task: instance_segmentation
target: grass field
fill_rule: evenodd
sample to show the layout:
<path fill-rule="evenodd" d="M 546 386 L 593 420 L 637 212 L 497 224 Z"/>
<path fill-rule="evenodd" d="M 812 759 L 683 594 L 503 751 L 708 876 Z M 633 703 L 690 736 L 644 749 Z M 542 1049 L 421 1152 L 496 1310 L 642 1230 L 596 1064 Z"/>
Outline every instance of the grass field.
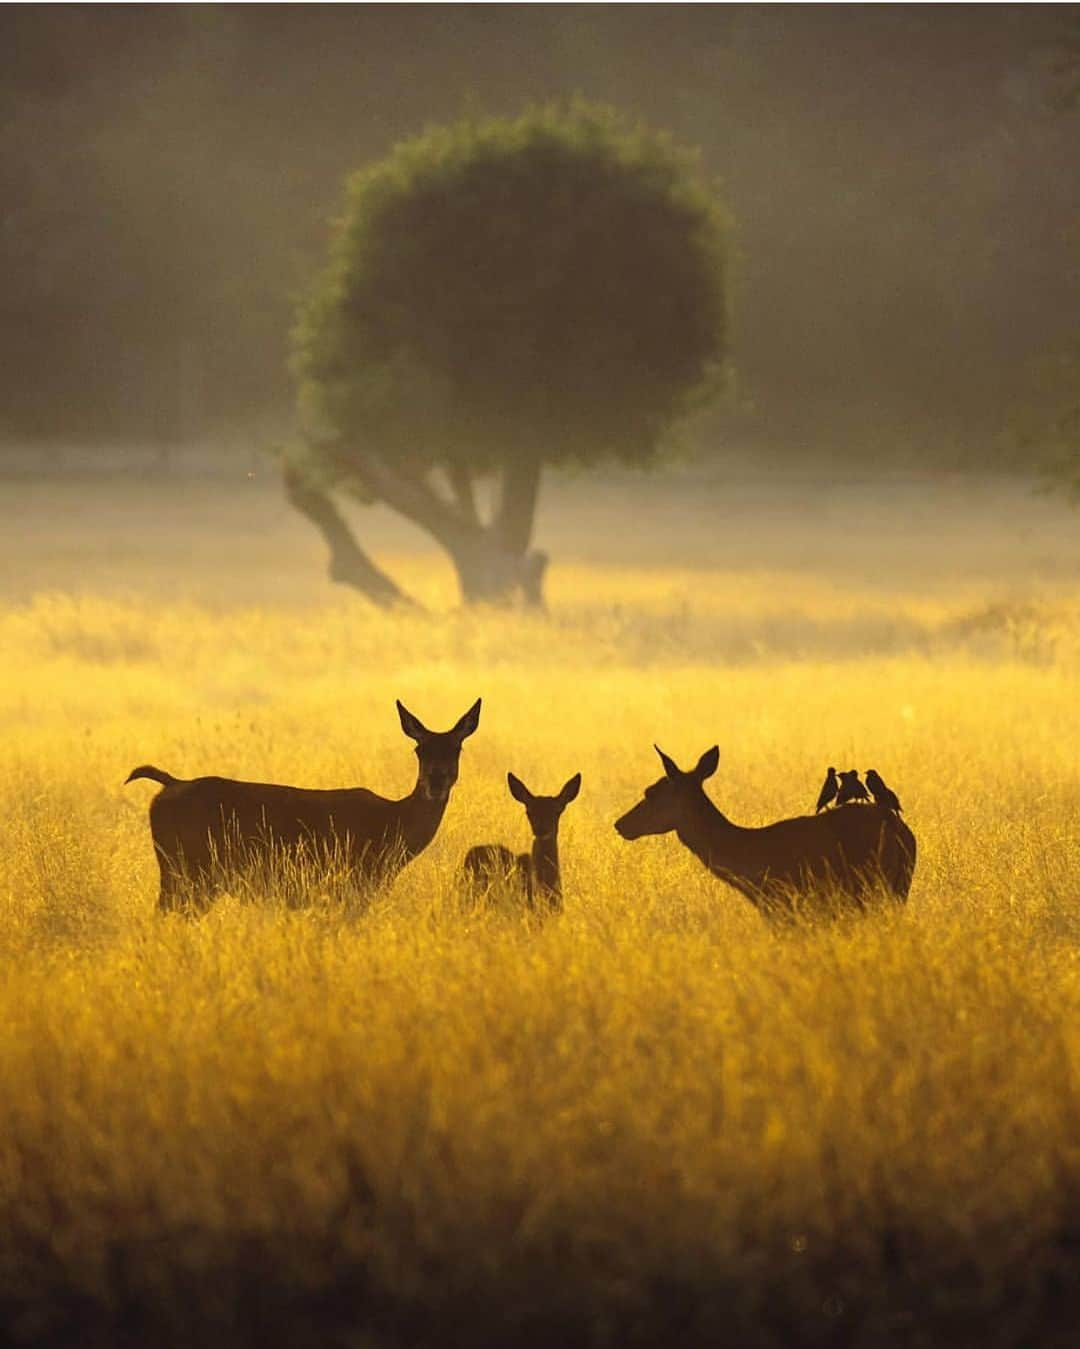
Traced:
<path fill-rule="evenodd" d="M 0 1341 L 26 1344 L 472 1346 L 1076 1344 L 1080 1308 L 1080 544 L 1001 541 L 970 519 L 967 535 L 924 546 L 910 578 L 896 574 L 904 530 L 867 523 L 865 570 L 805 565 L 789 531 L 718 567 L 695 538 L 635 566 L 620 550 L 555 563 L 549 618 L 452 612 L 445 574 L 419 555 L 397 559 L 433 614 L 387 618 L 325 588 L 258 539 L 228 567 L 194 549 L 179 570 L 180 527 L 105 535 L 24 534 L 18 592 L 0 602 L 0 1205 Z M 395 696 L 440 730 L 481 694 L 485 703 L 440 835 L 386 894 L 366 898 L 313 890 L 307 910 L 226 896 L 200 923 L 155 916 L 156 869 L 145 816 L 152 784 L 120 785 L 135 763 L 318 786 L 358 783 L 393 796 L 411 788 L 414 760 L 394 714 Z M 870 920 L 776 932 L 668 837 L 623 843 L 611 824 L 659 774 L 654 740 L 686 765 L 717 741 L 722 761 L 708 791 L 736 822 L 758 823 L 811 808 L 826 765 L 877 767 L 899 791 L 921 852 L 908 908 Z M 471 842 L 528 843 L 523 811 L 504 788 L 508 767 L 545 793 L 580 769 L 584 788 L 563 819 L 564 915 L 537 928 L 505 906 L 477 914 L 464 903 L 455 870 Z"/>

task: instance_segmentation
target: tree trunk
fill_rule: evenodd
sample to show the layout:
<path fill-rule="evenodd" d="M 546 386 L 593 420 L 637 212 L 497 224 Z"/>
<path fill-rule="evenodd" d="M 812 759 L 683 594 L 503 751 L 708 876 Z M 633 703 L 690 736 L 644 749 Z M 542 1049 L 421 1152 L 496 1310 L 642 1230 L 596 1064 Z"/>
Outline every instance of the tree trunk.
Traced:
<path fill-rule="evenodd" d="M 548 560 L 546 554 L 536 551 L 519 554 L 510 553 L 499 545 L 488 530 L 481 530 L 474 537 L 448 549 L 457 574 L 462 599 L 468 604 L 482 603 L 504 605 L 520 602 L 531 608 L 544 608 L 543 582 Z"/>
<path fill-rule="evenodd" d="M 541 473 L 540 457 L 530 454 L 509 463 L 503 470 L 500 499 L 497 514 L 493 522 L 493 529 L 503 547 L 512 554 L 523 555 L 528 551 L 531 541 L 539 492 Z"/>
<path fill-rule="evenodd" d="M 359 477 L 372 498 L 381 501 L 427 531 L 447 552 L 456 568 L 461 596 L 466 604 L 482 603 L 506 605 L 518 602 L 532 608 L 544 608 L 543 585 L 548 560 L 545 554 L 529 549 L 539 489 L 541 466 L 539 458 L 516 461 L 504 470 L 498 507 L 490 524 L 480 521 L 471 474 L 459 468 L 450 475 L 453 503 L 437 493 L 422 476 L 403 473 L 368 451 L 356 450 L 340 458 L 343 479 Z M 285 486 L 288 499 L 317 527 L 330 548 L 330 578 L 354 586 L 378 604 L 413 603 L 360 549 L 328 494 L 311 483 L 296 465 L 285 464 Z"/>
<path fill-rule="evenodd" d="M 544 608 L 543 583 L 548 561 L 546 554 L 530 550 L 541 476 L 541 459 L 537 456 L 527 455 L 511 461 L 503 470 L 497 506 L 490 526 L 477 530 L 472 536 L 448 548 L 457 569 L 462 596 L 466 601 L 504 604 L 519 600 L 528 607 Z"/>
<path fill-rule="evenodd" d="M 330 547 L 329 573 L 331 580 L 357 588 L 377 605 L 383 607 L 401 604 L 416 607 L 415 603 L 392 579 L 379 569 L 355 541 L 347 525 L 328 495 L 313 486 L 295 466 L 286 463 L 283 476 L 286 496 L 296 509 L 313 523 Z"/>

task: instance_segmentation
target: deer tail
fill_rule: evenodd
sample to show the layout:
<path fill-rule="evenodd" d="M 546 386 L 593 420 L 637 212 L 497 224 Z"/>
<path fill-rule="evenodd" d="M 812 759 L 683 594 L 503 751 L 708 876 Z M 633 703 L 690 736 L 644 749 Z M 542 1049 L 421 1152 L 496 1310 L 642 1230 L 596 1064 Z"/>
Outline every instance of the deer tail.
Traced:
<path fill-rule="evenodd" d="M 137 779 L 145 778 L 158 782 L 164 787 L 179 781 L 170 774 L 152 765 L 146 764 L 133 769 L 125 781 L 125 785 Z"/>

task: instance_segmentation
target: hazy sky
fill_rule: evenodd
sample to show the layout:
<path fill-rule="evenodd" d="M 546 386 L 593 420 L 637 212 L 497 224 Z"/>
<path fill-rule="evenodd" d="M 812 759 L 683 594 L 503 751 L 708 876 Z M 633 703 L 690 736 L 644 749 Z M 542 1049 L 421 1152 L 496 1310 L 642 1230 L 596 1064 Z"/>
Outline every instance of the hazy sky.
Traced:
<path fill-rule="evenodd" d="M 1078 6 L 417 5 L 413 6 L 23 6 L 0 11 L 0 434 L 178 437 L 288 406 L 287 334 L 296 295 L 321 258 L 344 174 L 428 123 L 469 110 L 512 112 L 525 102 L 580 93 L 640 115 L 700 148 L 736 219 L 732 356 L 751 434 L 862 442 L 875 426 L 926 438 L 987 438 L 1076 333 L 1080 280 L 1078 114 L 1055 107 L 1053 65 L 1077 29 Z"/>

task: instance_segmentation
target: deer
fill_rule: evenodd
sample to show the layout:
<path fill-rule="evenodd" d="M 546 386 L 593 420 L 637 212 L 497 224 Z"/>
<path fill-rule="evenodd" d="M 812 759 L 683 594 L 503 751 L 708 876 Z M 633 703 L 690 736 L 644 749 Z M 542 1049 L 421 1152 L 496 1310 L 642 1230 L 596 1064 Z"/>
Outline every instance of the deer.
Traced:
<path fill-rule="evenodd" d="M 479 698 L 448 732 L 432 732 L 400 702 L 396 704 L 403 733 L 415 742 L 419 773 L 411 793 L 400 799 L 385 798 L 361 786 L 323 790 L 205 776 L 184 781 L 150 764 L 132 770 L 125 782 L 148 778 L 162 785 L 149 807 L 150 828 L 160 869 L 159 911 L 172 911 L 188 904 L 191 888 L 207 903 L 244 867 L 281 851 L 312 854 L 319 860 L 334 855 L 343 857 L 351 879 L 384 887 L 435 838 L 458 775 L 462 743 L 478 728 L 481 703 Z"/>
<path fill-rule="evenodd" d="M 507 773 L 510 794 L 524 806 L 533 835 L 532 852 L 517 854 L 502 844 L 482 844 L 470 848 L 463 859 L 462 871 L 473 890 L 501 879 L 506 879 L 523 891 L 529 910 L 555 912 L 562 910 L 561 875 L 558 848 L 558 832 L 561 816 L 566 808 L 580 793 L 581 773 L 570 778 L 555 796 L 536 796 L 511 771 Z"/>
<path fill-rule="evenodd" d="M 828 897 L 842 910 L 863 911 L 875 894 L 885 891 L 898 903 L 907 900 L 916 861 L 916 837 L 897 814 L 879 805 L 851 804 L 817 814 L 784 819 L 760 828 L 735 825 L 711 802 L 702 784 L 717 771 L 719 752 L 717 745 L 704 752 L 693 769 L 684 771 L 656 745 L 665 775 L 645 789 L 643 799 L 615 822 L 615 830 L 626 840 L 671 832 L 716 876 L 741 893 L 768 919 L 792 917 L 803 910 L 803 900 Z"/>

